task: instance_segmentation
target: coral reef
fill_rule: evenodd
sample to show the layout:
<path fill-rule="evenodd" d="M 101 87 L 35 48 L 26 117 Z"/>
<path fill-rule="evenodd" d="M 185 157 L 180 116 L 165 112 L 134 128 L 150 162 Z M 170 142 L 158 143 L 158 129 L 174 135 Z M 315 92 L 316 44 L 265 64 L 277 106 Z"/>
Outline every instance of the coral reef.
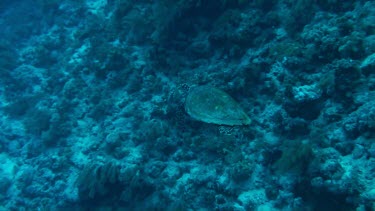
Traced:
<path fill-rule="evenodd" d="M 375 210 L 375 1 L 269 0 L 196 0 L 182 1 L 162 0 L 158 1 L 112 0 L 14 1 L 4 0 L 0 2 L 0 147 L 0 210 L 263 210 Z"/>

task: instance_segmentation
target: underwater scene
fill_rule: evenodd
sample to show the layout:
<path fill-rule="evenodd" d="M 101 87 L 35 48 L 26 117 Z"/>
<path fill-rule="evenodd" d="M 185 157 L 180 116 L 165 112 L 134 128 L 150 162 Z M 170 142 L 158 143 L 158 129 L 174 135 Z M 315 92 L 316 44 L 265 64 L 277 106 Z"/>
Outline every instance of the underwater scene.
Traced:
<path fill-rule="evenodd" d="M 36 210 L 161 211 L 367 211 L 375 211 L 375 1 L 368 0 L 83 0 L 0 0 L 0 211 Z"/>

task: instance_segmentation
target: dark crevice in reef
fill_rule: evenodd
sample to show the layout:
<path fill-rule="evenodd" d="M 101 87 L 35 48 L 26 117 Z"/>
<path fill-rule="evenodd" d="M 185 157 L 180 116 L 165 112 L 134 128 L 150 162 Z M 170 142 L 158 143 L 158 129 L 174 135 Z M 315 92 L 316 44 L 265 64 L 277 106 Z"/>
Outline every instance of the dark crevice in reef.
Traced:
<path fill-rule="evenodd" d="M 312 210 L 321 211 L 333 211 L 331 210 L 340 211 L 354 211 L 356 207 L 351 203 L 347 202 L 347 200 L 351 195 L 343 193 L 344 194 L 333 193 L 323 189 L 317 189 L 310 186 L 310 180 L 303 180 L 298 184 L 296 186 L 295 191 L 296 195 L 301 197 Z"/>

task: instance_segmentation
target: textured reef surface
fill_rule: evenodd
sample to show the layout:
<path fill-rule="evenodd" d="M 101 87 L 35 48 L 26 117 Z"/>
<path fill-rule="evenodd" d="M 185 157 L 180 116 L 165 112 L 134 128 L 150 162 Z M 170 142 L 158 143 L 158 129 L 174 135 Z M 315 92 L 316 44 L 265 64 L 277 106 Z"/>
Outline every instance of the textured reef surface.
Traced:
<path fill-rule="evenodd" d="M 346 210 L 366 211 L 375 209 L 375 2 L 368 0 L 296 0 L 82 0 L 16 0 L 0 0 L 0 210 L 260 210 Z"/>

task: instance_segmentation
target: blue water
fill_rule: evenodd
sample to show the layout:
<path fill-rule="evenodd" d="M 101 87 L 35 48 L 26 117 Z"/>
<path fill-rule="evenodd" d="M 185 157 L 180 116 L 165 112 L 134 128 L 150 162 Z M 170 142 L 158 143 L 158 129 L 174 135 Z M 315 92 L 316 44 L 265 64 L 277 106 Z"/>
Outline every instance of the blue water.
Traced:
<path fill-rule="evenodd" d="M 13 1 L 1 0 L 0 8 L 0 210 L 287 210 L 355 210 L 375 210 L 375 1 L 358 1 L 224 0 L 157 1 L 113 0 Z"/>

